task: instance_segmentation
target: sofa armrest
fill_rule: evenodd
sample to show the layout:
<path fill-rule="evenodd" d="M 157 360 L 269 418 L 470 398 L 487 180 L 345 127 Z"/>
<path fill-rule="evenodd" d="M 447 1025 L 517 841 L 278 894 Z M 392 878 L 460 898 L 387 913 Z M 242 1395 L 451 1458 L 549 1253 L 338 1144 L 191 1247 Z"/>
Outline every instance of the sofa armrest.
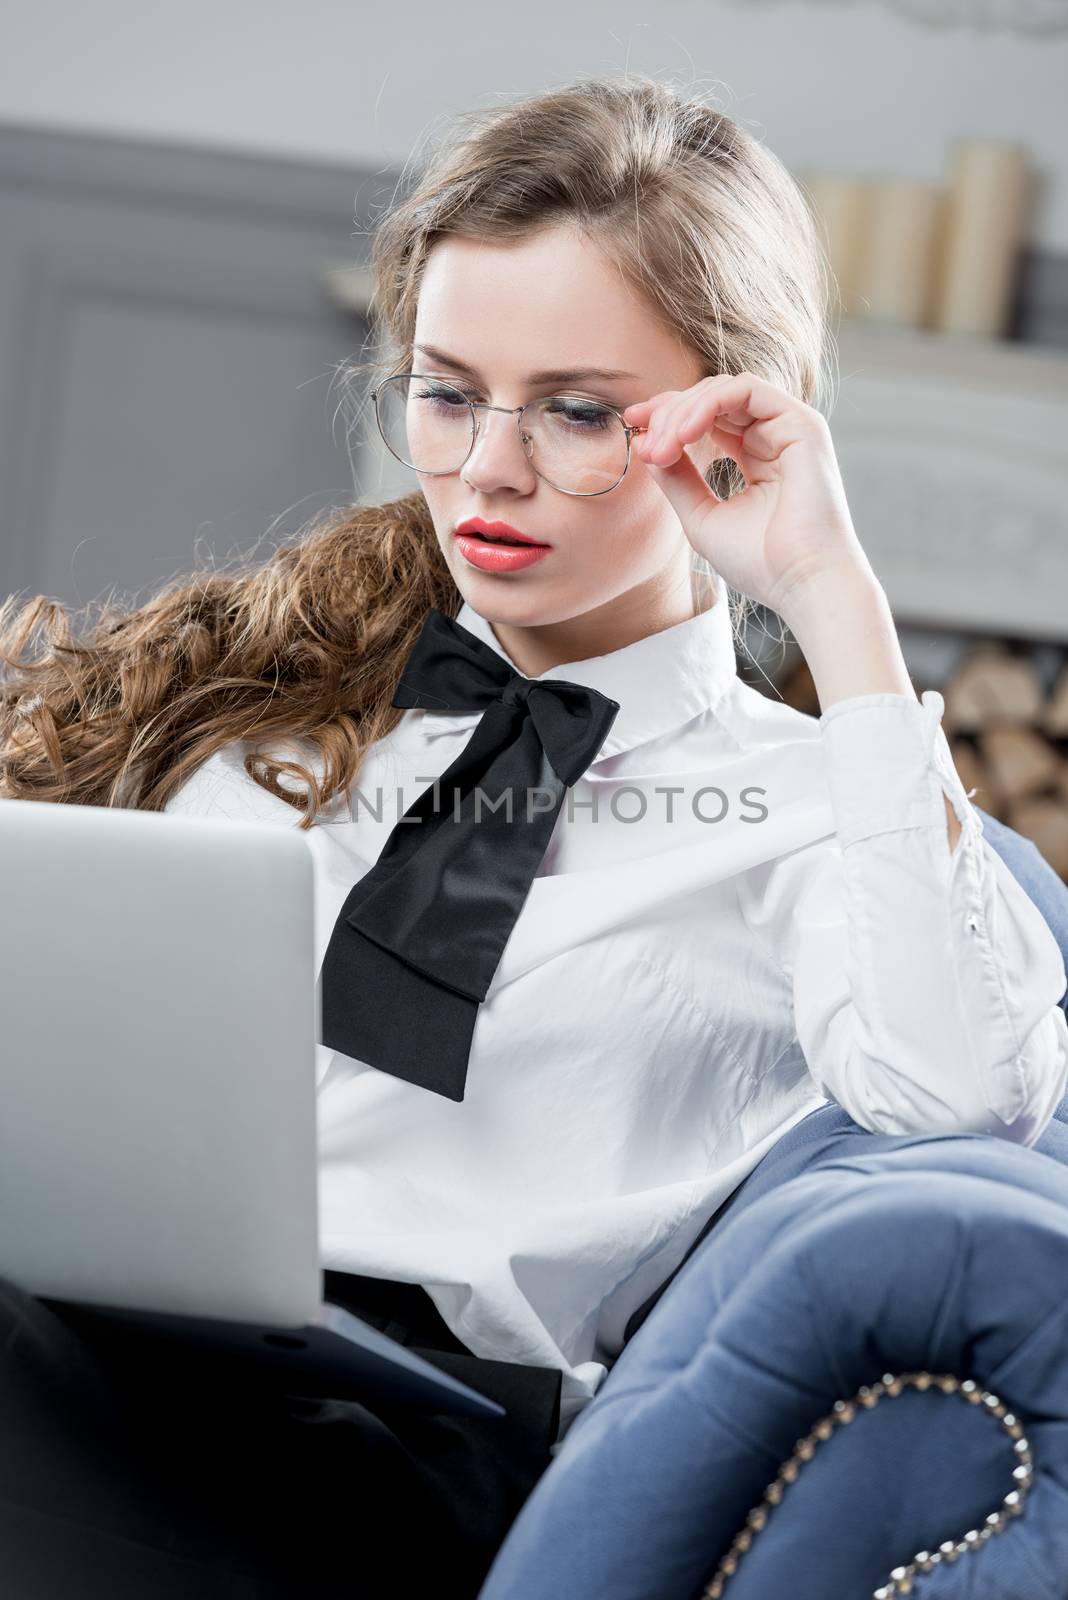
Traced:
<path fill-rule="evenodd" d="M 960 1595 L 975 1594 L 973 1562 L 986 1600 L 1062 1600 L 1068 1586 L 1068 1518 L 1063 1514 L 1068 1450 L 1068 1167 L 1059 1156 L 974 1134 L 890 1136 L 855 1129 L 815 1143 L 808 1168 L 741 1205 L 707 1237 L 629 1342 L 518 1515 L 489 1573 L 478 1600 L 695 1600 L 735 1552 L 726 1600 L 825 1600 L 830 1593 L 863 1600 L 927 1554 L 979 1537 L 982 1547 L 960 1563 Z M 784 1462 L 849 1399 L 889 1377 L 903 1389 L 820 1442 L 740 1560 L 734 1543 Z M 992 1425 L 984 1391 L 1006 1406 L 1027 1439 L 1025 1463 L 1008 1428 Z M 1012 1515 L 1019 1465 L 1029 1465 L 1026 1515 Z M 955 1396 L 904 1379 L 923 1372 L 952 1381 Z M 1006 1518 L 1000 1537 L 980 1539 L 989 1515 Z"/>
<path fill-rule="evenodd" d="M 830 1412 L 816 1421 L 764 1492 L 761 1502 L 749 1512 L 744 1525 L 701 1594 L 700 1600 L 723 1600 L 727 1582 L 774 1510 L 821 1444 L 831 1438 L 837 1428 L 844 1427 L 885 1398 L 897 1398 L 910 1387 L 922 1392 L 930 1391 L 957 1396 L 1000 1424 L 1010 1443 L 1012 1454 L 1005 1469 L 1012 1474 L 999 1505 L 959 1537 L 944 1539 L 934 1550 L 920 1549 L 909 1562 L 893 1567 L 886 1581 L 874 1591 L 873 1600 L 890 1600 L 895 1595 L 912 1593 L 918 1576 L 954 1563 L 1006 1529 L 1013 1518 L 1022 1514 L 1034 1474 L 1033 1455 L 1022 1424 L 1000 1397 L 969 1378 L 924 1372 L 886 1373 L 876 1383 L 862 1386 L 851 1398 L 836 1400 Z M 924 1426 L 938 1428 L 942 1419 L 933 1415 Z"/>

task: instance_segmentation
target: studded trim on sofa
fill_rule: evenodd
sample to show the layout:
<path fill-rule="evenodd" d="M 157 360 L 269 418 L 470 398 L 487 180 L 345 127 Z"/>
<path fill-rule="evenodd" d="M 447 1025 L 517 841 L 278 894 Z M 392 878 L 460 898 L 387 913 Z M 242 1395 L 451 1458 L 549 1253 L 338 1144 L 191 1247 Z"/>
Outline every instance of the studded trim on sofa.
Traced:
<path fill-rule="evenodd" d="M 873 1408 L 882 1398 L 899 1396 L 909 1386 L 923 1391 L 933 1386 L 948 1394 L 957 1394 L 967 1403 L 984 1408 L 999 1423 L 1009 1437 L 1017 1464 L 1011 1473 L 1015 1486 L 1005 1494 L 998 1508 L 987 1515 L 982 1527 L 969 1529 L 958 1539 L 947 1539 L 934 1551 L 919 1551 L 909 1564 L 892 1569 L 886 1584 L 874 1591 L 873 1600 L 891 1600 L 892 1596 L 917 1594 L 916 1584 L 919 1576 L 980 1548 L 1022 1512 L 1033 1478 L 1033 1458 L 1022 1424 L 998 1397 L 971 1379 L 920 1372 L 897 1374 L 884 1373 L 880 1381 L 860 1388 L 851 1400 L 836 1400 L 830 1413 L 817 1421 L 808 1435 L 798 1441 L 794 1452 L 765 1491 L 761 1503 L 748 1514 L 745 1524 L 703 1591 L 699 1600 L 720 1600 L 732 1574 L 805 1462 L 811 1460 L 818 1445 L 830 1438 L 836 1428 L 851 1423 L 860 1410 Z"/>

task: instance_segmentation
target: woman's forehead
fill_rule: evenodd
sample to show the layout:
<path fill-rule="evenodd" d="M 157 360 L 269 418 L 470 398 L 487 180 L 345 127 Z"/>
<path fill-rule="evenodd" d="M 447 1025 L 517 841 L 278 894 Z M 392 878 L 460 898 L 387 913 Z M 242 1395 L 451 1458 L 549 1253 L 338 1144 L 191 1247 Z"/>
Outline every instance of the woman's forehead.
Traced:
<path fill-rule="evenodd" d="M 412 353 L 420 360 L 484 383 L 505 382 L 534 387 L 598 384 L 629 392 L 645 383 L 661 388 L 692 381 L 676 334 L 630 287 L 592 244 L 577 245 L 570 232 L 553 240 L 543 237 L 507 244 L 457 238 L 439 239 L 427 260 L 419 292 Z M 580 251 L 580 266 L 571 251 Z"/>

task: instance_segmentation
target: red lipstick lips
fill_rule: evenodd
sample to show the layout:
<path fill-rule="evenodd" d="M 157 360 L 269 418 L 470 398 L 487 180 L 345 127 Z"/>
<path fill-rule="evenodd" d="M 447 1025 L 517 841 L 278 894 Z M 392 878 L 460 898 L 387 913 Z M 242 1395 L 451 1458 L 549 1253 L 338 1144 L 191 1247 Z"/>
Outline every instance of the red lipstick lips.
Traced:
<path fill-rule="evenodd" d="M 475 516 L 466 519 L 458 524 L 455 530 L 457 534 L 463 533 L 482 534 L 494 541 L 504 541 L 546 547 L 543 541 L 534 540 L 505 522 L 501 521 L 486 522 L 483 518 Z"/>
<path fill-rule="evenodd" d="M 552 545 L 535 541 L 502 521 L 487 522 L 479 517 L 471 517 L 460 522 L 455 529 L 456 544 L 466 561 L 480 570 L 492 573 L 504 573 L 519 570 L 535 563 L 551 551 Z"/>

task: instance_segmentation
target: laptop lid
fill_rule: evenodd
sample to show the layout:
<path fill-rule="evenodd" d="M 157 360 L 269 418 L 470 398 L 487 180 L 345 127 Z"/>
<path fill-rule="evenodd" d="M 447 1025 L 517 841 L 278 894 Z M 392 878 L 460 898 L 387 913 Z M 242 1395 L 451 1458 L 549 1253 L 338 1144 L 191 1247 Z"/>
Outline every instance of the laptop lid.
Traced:
<path fill-rule="evenodd" d="M 313 965 L 313 873 L 310 849 L 299 829 L 122 809 L 3 799 L 0 813 L 0 1272 L 39 1297 L 294 1326 L 314 1318 L 321 1301 L 318 1225 L 315 1053 L 318 1021 Z"/>

